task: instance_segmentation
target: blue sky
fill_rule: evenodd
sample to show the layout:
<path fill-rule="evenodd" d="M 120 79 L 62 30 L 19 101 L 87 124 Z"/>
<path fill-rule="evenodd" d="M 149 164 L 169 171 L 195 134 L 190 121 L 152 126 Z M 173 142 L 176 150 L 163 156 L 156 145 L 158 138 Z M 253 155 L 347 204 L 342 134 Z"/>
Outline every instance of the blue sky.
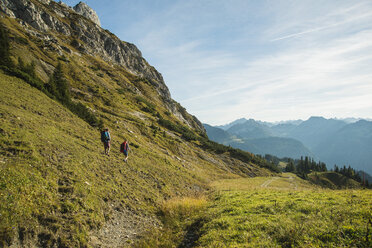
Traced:
<path fill-rule="evenodd" d="M 121 39 L 135 44 L 141 51 L 145 59 L 162 74 L 173 98 L 180 103 L 192 114 L 198 117 L 202 122 L 214 125 L 227 123 L 242 117 L 266 121 L 306 119 L 312 116 L 323 116 L 327 118 L 361 117 L 372 118 L 372 1 L 314 0 L 186 0 L 144 0 L 140 1 L 124 0 L 101 1 L 95 0 L 86 0 L 85 2 L 96 11 L 100 19 L 102 27 L 109 30 Z M 63 1 L 71 6 L 76 5 L 78 1 Z"/>

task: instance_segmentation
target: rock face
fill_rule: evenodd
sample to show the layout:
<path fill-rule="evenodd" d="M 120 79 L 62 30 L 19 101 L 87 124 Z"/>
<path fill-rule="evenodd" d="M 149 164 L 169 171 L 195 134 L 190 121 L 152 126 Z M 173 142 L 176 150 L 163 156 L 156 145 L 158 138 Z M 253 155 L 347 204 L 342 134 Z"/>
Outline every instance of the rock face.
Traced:
<path fill-rule="evenodd" d="M 82 2 L 79 2 L 73 9 L 78 13 L 84 16 L 89 19 L 95 23 L 99 26 L 101 26 L 100 21 L 98 17 L 98 16 L 95 11 L 86 4 Z"/>
<path fill-rule="evenodd" d="M 121 40 L 113 34 L 108 31 L 101 28 L 99 19 L 95 11 L 85 4 L 81 2 L 72 9 L 61 2 L 57 3 L 49 0 L 0 0 L 0 11 L 13 18 L 18 18 L 19 22 L 25 26 L 25 30 L 31 34 L 47 41 L 53 41 L 53 46 L 57 49 L 60 54 L 67 52 L 71 53 L 68 48 L 60 44 L 72 39 L 71 45 L 75 47 L 80 53 L 84 53 L 93 56 L 98 56 L 106 61 L 121 65 L 134 74 L 147 80 L 153 85 L 164 100 L 164 102 L 170 111 L 174 114 L 183 122 L 189 126 L 205 132 L 204 128 L 200 122 L 189 116 L 182 111 L 177 103 L 171 98 L 169 90 L 164 81 L 162 75 L 143 58 L 141 53 L 135 45 Z M 60 42 L 61 35 L 63 35 L 67 38 Z"/>

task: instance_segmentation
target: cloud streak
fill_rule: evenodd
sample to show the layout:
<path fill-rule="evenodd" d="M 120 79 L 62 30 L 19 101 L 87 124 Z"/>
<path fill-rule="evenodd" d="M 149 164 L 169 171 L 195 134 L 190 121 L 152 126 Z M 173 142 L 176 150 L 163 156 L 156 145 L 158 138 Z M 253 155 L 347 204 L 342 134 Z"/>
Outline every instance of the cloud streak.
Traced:
<path fill-rule="evenodd" d="M 284 36 L 271 40 L 272 42 L 275 41 L 283 40 L 285 39 L 297 37 L 307 34 L 320 31 L 327 29 L 328 29 L 353 22 L 364 18 L 370 17 L 372 16 L 372 12 L 369 12 L 365 14 L 360 16 L 354 17 L 344 21 L 323 26 L 300 32 Z"/>

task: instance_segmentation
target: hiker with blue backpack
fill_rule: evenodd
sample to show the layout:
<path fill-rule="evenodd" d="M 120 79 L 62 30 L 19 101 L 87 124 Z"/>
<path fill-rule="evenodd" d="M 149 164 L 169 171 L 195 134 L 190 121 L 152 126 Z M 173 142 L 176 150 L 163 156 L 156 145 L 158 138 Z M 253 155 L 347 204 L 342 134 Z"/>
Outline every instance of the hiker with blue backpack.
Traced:
<path fill-rule="evenodd" d="M 109 156 L 110 147 L 110 143 L 111 139 L 110 134 L 108 128 L 106 128 L 102 131 L 101 132 L 101 141 L 103 142 L 104 146 L 104 153 Z"/>
<path fill-rule="evenodd" d="M 128 153 L 130 149 L 129 146 L 129 142 L 125 139 L 123 143 L 121 144 L 120 148 L 120 152 L 124 153 L 125 157 L 126 156 L 124 160 L 124 162 L 127 162 L 128 157 Z"/>

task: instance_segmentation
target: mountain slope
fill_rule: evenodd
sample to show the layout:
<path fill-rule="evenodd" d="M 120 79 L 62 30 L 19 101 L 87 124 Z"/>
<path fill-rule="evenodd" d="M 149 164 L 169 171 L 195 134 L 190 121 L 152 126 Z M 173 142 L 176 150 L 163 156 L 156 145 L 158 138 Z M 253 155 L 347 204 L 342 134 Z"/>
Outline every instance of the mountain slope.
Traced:
<path fill-rule="evenodd" d="M 268 173 L 254 165 L 248 165 L 224 155 L 217 156 L 203 151 L 192 143 L 186 142 L 175 133 L 159 127 L 149 114 L 133 108 L 127 109 L 128 104 L 114 115 L 96 110 L 110 121 L 105 122 L 110 129 L 113 139 L 111 157 L 104 156 L 98 130 L 92 129 L 88 124 L 42 93 L 20 80 L 0 73 L 1 93 L 0 111 L 1 117 L 1 170 L 0 174 L 1 196 L 1 239 L 25 245 L 30 244 L 50 246 L 54 245 L 72 247 L 109 242 L 109 247 L 115 247 L 113 235 L 119 230 L 110 226 L 110 222 L 126 224 L 122 218 L 137 221 L 127 226 L 123 226 L 120 231 L 122 235 L 118 242 L 122 244 L 135 238 L 135 233 L 141 233 L 148 227 L 160 225 L 154 214 L 163 199 L 185 195 L 196 194 L 204 189 L 209 181 L 219 177 L 235 177 L 239 175 L 258 175 Z M 125 138 L 129 138 L 132 149 L 128 164 L 123 163 L 123 156 L 118 152 L 120 143 Z M 108 232 L 103 235 L 97 231 L 104 227 Z M 119 101 L 121 95 L 116 92 L 115 99 Z M 15 213 L 13 205 L 18 207 Z"/>
<path fill-rule="evenodd" d="M 331 172 L 315 172 L 308 175 L 309 181 L 313 183 L 321 186 L 327 188 L 335 189 L 348 188 L 360 188 L 360 184 L 356 181 L 352 179 L 348 178 L 341 174 L 330 171 Z"/>
<path fill-rule="evenodd" d="M 269 154 L 276 156 L 280 158 L 288 157 L 293 158 L 299 158 L 302 156 L 315 157 L 313 153 L 306 148 L 302 143 L 297 140 L 289 138 L 275 137 L 265 137 L 267 138 L 248 139 L 244 139 L 240 142 L 230 142 L 229 144 L 233 147 L 235 147 L 243 150 L 250 151 L 253 153 L 262 155 Z"/>
<path fill-rule="evenodd" d="M 311 150 L 315 148 L 322 140 L 326 140 L 330 136 L 346 125 L 344 121 L 332 119 L 326 119 L 322 117 L 311 117 L 294 128 L 290 131 L 287 137 L 295 138 L 300 141 Z"/>
<path fill-rule="evenodd" d="M 162 225 L 157 214 L 164 200 L 176 197 L 199 195 L 208 188 L 208 183 L 218 178 L 232 178 L 273 174 L 248 160 L 231 158 L 231 150 L 219 154 L 201 149 L 205 140 L 204 129 L 196 118 L 187 113 L 183 108 L 169 97 L 159 75 L 141 56 L 134 46 L 120 41 L 117 37 L 66 7 L 53 1 L 19 0 L 0 2 L 2 11 L 23 19 L 10 18 L 1 14 L 0 25 L 5 26 L 11 41 L 11 58 L 18 69 L 24 63 L 34 73 L 43 80 L 41 88 L 46 89 L 50 86 L 49 78 L 59 63 L 66 80 L 72 103 L 79 103 L 88 108 L 93 115 L 103 121 L 104 126 L 109 128 L 113 139 L 111 156 L 104 156 L 99 131 L 80 118 L 54 97 L 31 86 L 23 80 L 5 74 L 11 71 L 1 66 L 0 73 L 0 221 L 0 247 L 120 247 L 124 244 L 130 244 L 148 229 L 153 229 Z M 132 149 L 129 155 L 129 163 L 123 163 L 123 156 L 119 152 L 119 145 L 125 138 L 129 140 Z M 238 156 L 242 154 L 259 162 L 252 154 L 235 152 Z M 119 59 L 112 58 L 117 53 Z"/>
<path fill-rule="evenodd" d="M 269 137 L 273 135 L 272 134 L 271 131 L 269 127 L 263 124 L 259 123 L 252 119 L 251 119 L 242 123 L 238 123 L 233 125 L 229 128 L 226 131 L 232 134 L 234 134 L 246 139 L 263 138 Z"/>
<path fill-rule="evenodd" d="M 370 174 L 372 173 L 372 122 L 361 120 L 358 122 L 346 125 L 316 147 L 315 152 L 326 162 L 331 165 L 336 164 L 341 166 L 346 165 L 346 166 L 350 165 L 359 170 L 363 170 Z"/>
<path fill-rule="evenodd" d="M 264 125 L 251 120 L 246 122 L 233 125 L 226 131 L 220 128 L 204 124 L 208 137 L 212 140 L 216 142 L 254 153 L 262 155 L 269 154 L 279 157 L 286 157 L 299 158 L 302 156 L 307 156 L 315 158 L 317 157 L 299 141 L 291 138 L 279 137 L 273 137 L 269 135 L 268 127 L 264 127 Z M 234 130 L 235 134 L 239 133 L 239 135 L 234 135 L 229 131 Z"/>
<path fill-rule="evenodd" d="M 227 145 L 237 137 L 220 128 L 214 127 L 207 124 L 203 124 L 209 138 L 210 139 L 216 142 Z"/>
<path fill-rule="evenodd" d="M 243 118 L 239 118 L 241 119 L 238 119 L 232 122 L 225 125 L 220 125 L 215 127 L 225 130 L 226 130 L 233 126 L 237 124 L 241 124 L 247 121 L 247 119 Z"/>

